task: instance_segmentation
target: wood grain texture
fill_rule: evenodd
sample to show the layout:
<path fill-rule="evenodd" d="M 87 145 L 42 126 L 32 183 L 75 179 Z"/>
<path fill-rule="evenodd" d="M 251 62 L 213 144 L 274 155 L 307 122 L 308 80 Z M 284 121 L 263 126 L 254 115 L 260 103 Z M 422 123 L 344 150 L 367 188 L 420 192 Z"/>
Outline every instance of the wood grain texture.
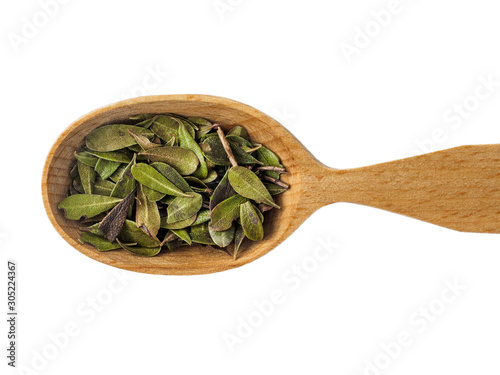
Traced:
<path fill-rule="evenodd" d="M 294 136 L 272 118 L 249 106 L 224 98 L 201 95 L 171 95 L 142 97 L 119 102 L 92 112 L 73 123 L 57 139 L 46 160 L 42 182 L 43 201 L 49 218 L 56 229 L 67 242 L 82 253 L 100 262 L 120 268 L 144 273 L 177 275 L 204 274 L 236 268 L 259 258 L 277 246 L 305 221 L 318 208 L 334 202 L 351 202 L 383 209 L 461 231 L 499 233 L 500 229 L 500 145 L 467 146 L 368 167 L 346 170 L 336 170 L 325 166 L 315 159 Z M 238 124 L 247 128 L 252 139 L 267 146 L 279 155 L 289 173 L 282 179 L 292 187 L 276 199 L 282 210 L 270 210 L 265 221 L 265 239 L 259 242 L 243 241 L 237 261 L 219 251 L 208 250 L 201 246 L 193 246 L 170 252 L 164 252 L 152 258 L 142 258 L 124 251 L 100 252 L 90 245 L 79 243 L 78 223 L 65 218 L 56 205 L 65 197 L 70 182 L 69 173 L 74 157 L 74 151 L 81 147 L 87 133 L 101 125 L 120 122 L 133 115 L 145 113 L 167 113 L 176 113 L 187 116 L 199 116 L 221 124 L 226 131 Z"/>

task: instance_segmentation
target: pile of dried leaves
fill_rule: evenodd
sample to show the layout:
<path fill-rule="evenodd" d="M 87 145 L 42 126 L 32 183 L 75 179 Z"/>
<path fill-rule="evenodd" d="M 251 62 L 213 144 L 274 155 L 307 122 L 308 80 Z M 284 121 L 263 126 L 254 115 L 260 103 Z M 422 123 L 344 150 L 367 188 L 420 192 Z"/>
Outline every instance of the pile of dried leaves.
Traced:
<path fill-rule="evenodd" d="M 288 185 L 279 180 L 285 170 L 276 154 L 262 145 L 251 141 L 245 127 L 235 126 L 225 134 L 220 126 L 200 117 L 183 117 L 173 114 L 133 116 L 128 124 L 115 124 L 100 126 L 87 135 L 85 148 L 75 154 L 76 162 L 70 173 L 72 181 L 68 195 L 59 205 L 68 219 L 80 220 L 82 233 L 80 242 L 93 244 L 100 251 L 123 249 L 140 256 L 155 256 L 165 247 L 171 250 L 194 243 L 216 247 L 229 253 L 228 246 L 233 243 L 233 255 L 235 260 L 244 237 L 257 242 L 263 238 L 263 212 L 278 207 L 271 196 L 287 191 Z"/>

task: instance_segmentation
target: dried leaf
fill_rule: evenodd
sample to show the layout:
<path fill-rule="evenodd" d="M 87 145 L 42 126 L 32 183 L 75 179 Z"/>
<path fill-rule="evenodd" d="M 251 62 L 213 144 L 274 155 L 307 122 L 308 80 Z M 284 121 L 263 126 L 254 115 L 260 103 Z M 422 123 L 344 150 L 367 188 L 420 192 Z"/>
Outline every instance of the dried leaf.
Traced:
<path fill-rule="evenodd" d="M 100 178 L 96 178 L 96 180 L 93 189 L 95 194 L 100 195 L 111 196 L 111 192 L 112 192 L 116 184 L 108 180 L 104 180 Z"/>
<path fill-rule="evenodd" d="M 153 123 L 150 128 L 157 136 L 166 142 L 169 142 L 173 138 L 177 138 L 178 130 L 178 124 L 174 117 L 163 115 L 159 115 Z"/>
<path fill-rule="evenodd" d="M 96 164 L 98 160 L 98 158 L 92 155 L 88 152 L 86 151 L 82 151 L 84 152 L 76 153 L 75 151 L 75 158 L 80 162 L 93 168 Z"/>
<path fill-rule="evenodd" d="M 132 159 L 132 155 L 130 152 L 122 151 L 102 152 L 89 150 L 88 152 L 89 154 L 99 158 L 100 159 L 102 159 L 115 162 L 129 164 Z"/>
<path fill-rule="evenodd" d="M 114 197 L 124 198 L 132 191 L 133 191 L 136 185 L 136 181 L 133 177 L 131 172 L 131 168 L 135 165 L 135 155 L 132 160 L 123 170 L 121 175 L 117 181 L 115 187 L 111 193 L 111 196 Z"/>
<path fill-rule="evenodd" d="M 200 145 L 200 146 L 206 158 L 216 165 L 230 166 L 231 164 L 227 154 L 222 144 L 222 143 L 218 137 L 207 137 Z M 244 151 L 241 147 L 234 143 L 229 143 L 232 152 L 238 164 L 244 165 L 255 164 L 261 164 L 261 162 Z"/>
<path fill-rule="evenodd" d="M 163 162 L 168 164 L 175 168 L 181 175 L 189 175 L 196 171 L 199 161 L 195 153 L 188 149 L 175 146 L 164 146 L 152 149 L 138 154 L 145 157 L 154 162 Z"/>
<path fill-rule="evenodd" d="M 167 223 L 167 221 L 168 217 L 166 216 L 161 218 L 161 228 L 173 230 L 174 229 L 181 229 L 186 228 L 194 224 L 197 218 L 196 214 L 186 219 L 172 223 Z"/>
<path fill-rule="evenodd" d="M 239 195 L 235 195 L 218 204 L 213 210 L 211 214 L 211 218 L 210 225 L 211 229 L 215 231 L 223 231 L 229 229 L 234 221 L 238 219 L 240 215 L 240 205 L 248 201 L 247 199 Z"/>
<path fill-rule="evenodd" d="M 129 220 L 125 220 L 123 227 L 119 235 L 118 234 L 118 239 L 123 243 L 136 243 L 140 247 L 148 247 L 153 248 L 159 246 L 161 242 L 158 238 L 147 235 L 144 231 L 137 227 L 136 222 Z"/>
<path fill-rule="evenodd" d="M 283 167 L 281 166 L 279 158 L 273 151 L 263 146 L 256 150 L 256 158 L 265 166 Z M 270 171 L 264 171 L 265 174 L 274 178 L 279 179 L 280 175 L 278 172 Z"/>
<path fill-rule="evenodd" d="M 212 239 L 209 232 L 207 223 L 203 223 L 195 226 L 192 226 L 191 229 L 190 235 L 192 242 L 207 245 L 215 245 L 215 243 Z"/>
<path fill-rule="evenodd" d="M 228 177 L 228 172 L 227 170 L 223 177 L 215 189 L 210 198 L 209 209 L 213 210 L 216 205 L 225 200 L 236 194 L 236 193 L 229 182 Z"/>
<path fill-rule="evenodd" d="M 134 190 L 111 210 L 104 218 L 100 223 L 98 227 L 101 231 L 106 239 L 111 242 L 114 242 L 122 228 L 125 221 L 128 212 L 134 197 L 135 191 Z"/>
<path fill-rule="evenodd" d="M 192 244 L 192 241 L 190 237 L 189 232 L 185 229 L 172 229 L 172 232 L 184 241 L 190 245 Z"/>
<path fill-rule="evenodd" d="M 172 183 L 182 191 L 186 193 L 191 191 L 188 183 L 179 173 L 176 169 L 165 163 L 159 162 L 155 162 L 150 165 L 155 169 Z"/>
<path fill-rule="evenodd" d="M 82 243 L 88 243 L 92 245 L 97 248 L 97 250 L 104 252 L 121 248 L 121 246 L 116 242 L 110 242 L 106 239 L 101 236 L 88 232 L 82 232 L 79 241 Z"/>
<path fill-rule="evenodd" d="M 193 195 L 185 193 L 177 187 L 153 167 L 147 164 L 143 163 L 138 163 L 131 168 L 132 175 L 137 181 L 146 186 L 150 188 L 159 192 L 180 197 L 190 197 Z"/>
<path fill-rule="evenodd" d="M 275 204 L 269 192 L 259 178 L 250 170 L 244 167 L 239 166 L 233 167 L 229 170 L 228 175 L 229 182 L 236 192 L 244 197 L 251 199 L 258 203 L 263 203 L 276 208 L 280 207 L 276 204 Z"/>
<path fill-rule="evenodd" d="M 277 185 L 272 183 L 268 183 L 264 182 L 264 185 L 271 195 L 277 195 L 287 191 L 287 188 L 281 187 Z"/>
<path fill-rule="evenodd" d="M 142 189 L 143 193 L 147 196 L 149 200 L 153 202 L 157 202 L 163 199 L 166 195 L 165 193 L 162 193 L 154 190 L 146 186 L 142 185 Z"/>
<path fill-rule="evenodd" d="M 261 222 L 260 217 L 257 213 L 257 211 L 251 202 L 246 202 L 240 206 L 240 222 L 246 237 L 254 241 L 258 241 L 262 240 L 264 232 L 263 231 L 262 220 Z"/>
<path fill-rule="evenodd" d="M 67 197 L 59 203 L 58 208 L 65 211 L 66 218 L 73 220 L 78 220 L 83 217 L 90 218 L 110 209 L 119 203 L 122 199 L 98 195 L 84 194 L 78 194 Z"/>
<path fill-rule="evenodd" d="M 144 257 L 151 257 L 157 255 L 161 250 L 161 246 L 153 247 L 130 246 L 123 243 L 119 240 L 117 240 L 117 242 L 123 249 L 128 251 L 133 254 L 136 255 Z"/>
<path fill-rule="evenodd" d="M 130 125 L 106 125 L 95 129 L 86 136 L 86 146 L 91 150 L 105 152 L 119 150 L 136 144 L 134 137 L 128 132 L 129 130 L 136 134 L 152 138 L 155 135 L 149 130 L 141 127 Z"/>
<path fill-rule="evenodd" d="M 232 226 L 228 229 L 223 231 L 214 231 L 209 225 L 209 232 L 211 237 L 215 244 L 221 247 L 226 247 L 233 241 L 235 233 L 235 228 L 236 227 Z"/>
<path fill-rule="evenodd" d="M 214 170 L 210 170 L 206 178 L 201 180 L 203 183 L 208 184 L 216 180 L 218 176 L 217 172 Z"/>
<path fill-rule="evenodd" d="M 237 259 L 237 255 L 238 255 L 241 244 L 245 237 L 245 234 L 241 225 L 238 225 L 236 230 L 235 231 L 234 243 L 233 258 L 235 260 Z"/>
<path fill-rule="evenodd" d="M 150 201 L 144 193 L 142 189 L 142 185 L 139 184 L 137 191 L 136 219 L 136 225 L 140 228 L 144 228 L 149 236 L 156 237 L 160 228 L 160 223 L 161 219 L 157 204 L 153 201 Z"/>
<path fill-rule="evenodd" d="M 204 156 L 198 144 L 191 135 L 187 129 L 187 125 L 179 120 L 177 120 L 179 123 L 178 133 L 179 141 L 180 146 L 189 149 L 194 152 L 197 157 L 199 161 L 198 167 L 192 175 L 199 178 L 206 178 L 208 173 L 207 165 L 206 165 Z"/>
<path fill-rule="evenodd" d="M 107 159 L 99 159 L 96 164 L 95 167 L 95 172 L 97 172 L 101 178 L 101 179 L 105 180 L 109 178 L 118 168 L 121 164 L 120 162 L 105 160 Z"/>
<path fill-rule="evenodd" d="M 211 214 L 209 209 L 203 209 L 199 211 L 196 217 L 196 220 L 190 225 L 196 225 L 210 221 L 211 217 Z"/>
<path fill-rule="evenodd" d="M 96 174 L 93 168 L 79 161 L 78 164 L 78 170 L 80 179 L 83 189 L 86 194 L 92 194 L 92 187 L 95 181 Z"/>
<path fill-rule="evenodd" d="M 171 202 L 167 208 L 167 223 L 169 224 L 184 220 L 189 218 L 196 214 L 201 208 L 203 203 L 203 199 L 201 195 L 196 193 L 191 193 L 195 196 L 187 197 L 177 197 Z"/>
<path fill-rule="evenodd" d="M 161 147 L 161 144 L 156 143 L 152 142 L 146 137 L 142 135 L 138 135 L 134 133 L 131 131 L 128 132 L 133 136 L 137 143 L 138 147 L 139 146 L 138 150 L 136 147 L 137 152 L 145 151 L 154 148 Z"/>
<path fill-rule="evenodd" d="M 243 138 L 247 140 L 249 139 L 249 135 L 247 131 L 244 127 L 240 126 L 234 126 L 227 134 L 227 136 L 237 136 Z"/>

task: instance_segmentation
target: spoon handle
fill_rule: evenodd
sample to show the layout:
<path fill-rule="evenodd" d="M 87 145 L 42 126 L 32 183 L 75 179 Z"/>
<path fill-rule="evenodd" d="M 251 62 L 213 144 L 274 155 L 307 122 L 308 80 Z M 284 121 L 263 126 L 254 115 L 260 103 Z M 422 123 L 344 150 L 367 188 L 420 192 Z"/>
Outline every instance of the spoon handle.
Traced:
<path fill-rule="evenodd" d="M 349 202 L 370 206 L 401 214 L 452 229 L 467 232 L 477 232 L 500 233 L 500 144 L 488 145 L 464 146 L 391 162 L 361 168 L 344 170 L 323 169 L 323 176 L 316 177 L 328 192 L 329 202 L 322 203 Z"/>

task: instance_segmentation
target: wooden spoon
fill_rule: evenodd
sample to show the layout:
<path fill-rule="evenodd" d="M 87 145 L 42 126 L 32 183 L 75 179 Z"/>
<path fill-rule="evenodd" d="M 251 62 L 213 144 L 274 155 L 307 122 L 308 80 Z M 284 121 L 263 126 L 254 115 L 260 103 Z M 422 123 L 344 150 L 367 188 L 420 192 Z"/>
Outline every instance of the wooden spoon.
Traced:
<path fill-rule="evenodd" d="M 53 146 L 47 158 L 43 174 L 42 186 L 43 200 L 49 219 L 60 234 L 69 244 L 84 254 L 100 262 L 123 269 L 154 274 L 188 275 L 212 273 L 238 267 L 259 258 L 280 244 L 314 212 L 322 206 L 336 202 L 350 202 L 374 207 L 405 215 L 458 231 L 500 233 L 500 145 L 465 146 L 392 162 L 356 169 L 338 170 L 327 167 L 314 158 L 295 137 L 276 121 L 254 108 L 229 99 L 202 95 L 170 95 L 141 97 L 116 103 L 94 111 L 76 121 L 63 132 Z M 241 125 L 248 129 L 252 139 L 269 147 L 279 155 L 289 174 L 282 177 L 292 187 L 276 199 L 282 210 L 271 210 L 265 221 L 265 239 L 259 242 L 244 241 L 237 260 L 219 251 L 193 246 L 175 252 L 164 252 L 152 258 L 142 258 L 123 251 L 100 252 L 90 245 L 79 243 L 78 223 L 66 219 L 56 205 L 65 197 L 70 182 L 69 173 L 75 151 L 83 144 L 85 136 L 93 129 L 104 124 L 117 123 L 137 114 L 167 112 L 190 116 L 200 116 L 221 124 L 226 130 L 236 125 Z"/>

